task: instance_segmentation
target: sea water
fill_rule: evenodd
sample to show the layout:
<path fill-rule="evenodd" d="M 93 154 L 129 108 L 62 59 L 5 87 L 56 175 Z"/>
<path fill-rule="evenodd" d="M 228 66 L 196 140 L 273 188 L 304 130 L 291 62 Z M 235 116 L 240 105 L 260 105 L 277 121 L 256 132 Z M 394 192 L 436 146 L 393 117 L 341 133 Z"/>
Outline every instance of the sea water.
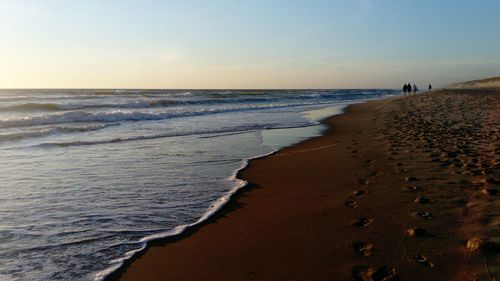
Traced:
<path fill-rule="evenodd" d="M 261 91 L 218 90 L 0 90 L 0 280 L 100 280 L 121 265 L 123 261 L 144 248 L 150 240 L 177 234 L 208 217 L 227 201 L 233 192 L 245 184 L 234 176 L 252 158 L 271 153 L 277 149 L 319 134 L 322 128 L 317 122 L 328 115 L 340 113 L 346 105 L 371 99 L 377 99 L 398 94 L 396 90 L 265 90 Z"/>

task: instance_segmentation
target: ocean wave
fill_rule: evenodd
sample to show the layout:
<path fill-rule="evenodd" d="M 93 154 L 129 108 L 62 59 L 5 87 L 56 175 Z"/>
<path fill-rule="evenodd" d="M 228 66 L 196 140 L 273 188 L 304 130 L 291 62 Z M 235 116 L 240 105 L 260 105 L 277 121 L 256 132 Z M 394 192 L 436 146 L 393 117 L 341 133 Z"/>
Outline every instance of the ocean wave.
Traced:
<path fill-rule="evenodd" d="M 110 124 L 105 124 L 91 125 L 75 127 L 68 127 L 60 126 L 47 128 L 43 128 L 39 130 L 35 131 L 21 132 L 6 134 L 0 134 L 0 142 L 18 141 L 23 139 L 34 138 L 42 137 L 60 133 L 79 133 L 100 130 L 112 126 L 116 126 L 120 123 L 112 123 Z"/>
<path fill-rule="evenodd" d="M 0 111 L 5 111 L 3 112 L 10 111 L 56 111 L 61 110 L 61 108 L 58 104 L 50 103 L 26 103 L 24 104 L 17 105 L 2 107 L 0 107 Z"/>
<path fill-rule="evenodd" d="M 218 135 L 216 136 L 225 135 L 231 135 L 240 134 L 257 130 L 258 129 L 270 129 L 270 126 L 262 127 L 264 126 L 255 125 L 257 126 L 251 126 L 236 128 L 230 128 L 218 130 L 187 132 L 177 132 L 148 135 L 137 136 L 131 137 L 126 137 L 114 138 L 90 141 L 76 141 L 54 142 L 47 142 L 36 145 L 32 147 L 43 147 L 47 148 L 54 147 L 63 147 L 82 146 L 86 146 L 102 144 L 106 144 L 126 142 L 143 140 L 147 140 L 163 138 L 174 137 L 188 136 L 197 135 Z"/>
<path fill-rule="evenodd" d="M 130 111 L 124 111 L 120 110 L 105 112 L 70 111 L 61 113 L 31 117 L 27 116 L 19 118 L 9 118 L 0 120 L 0 128 L 23 127 L 37 125 L 46 125 L 66 123 L 91 122 L 109 122 L 132 121 L 140 121 L 161 120 L 173 118 L 194 116 L 221 113 L 240 111 L 265 109 L 289 107 L 313 105 L 320 103 L 301 102 L 299 103 L 286 103 L 272 104 L 254 105 L 227 107 L 201 108 L 192 109 L 186 108 L 184 109 L 158 112 Z"/>
<path fill-rule="evenodd" d="M 193 105 L 208 105 L 248 103 L 265 103 L 307 100 L 322 98 L 325 96 L 318 94 L 312 94 L 308 95 L 299 95 L 285 98 L 277 96 L 276 97 L 270 96 L 249 97 L 249 96 L 229 98 L 227 96 L 224 98 L 201 98 L 188 100 L 186 99 L 174 99 L 166 98 L 156 99 L 138 100 L 129 102 L 115 103 L 96 103 L 42 103 L 32 102 L 0 107 L 0 112 L 23 112 L 46 111 L 46 112 L 55 111 L 86 110 L 92 109 L 113 108 L 136 109 L 162 107 Z"/>
<path fill-rule="evenodd" d="M 112 103 L 106 104 L 106 103 L 84 104 L 86 103 L 78 104 L 68 104 L 46 103 L 34 103 L 32 102 L 23 104 L 8 106 L 0 107 L 0 112 L 21 112 L 44 111 L 61 111 L 78 110 L 89 109 L 112 108 L 142 108 L 158 106 L 173 104 L 174 102 L 170 100 L 161 100 L 163 101 L 151 102 L 143 102 L 139 101 L 127 103 Z"/>
<path fill-rule="evenodd" d="M 155 92 L 145 92 L 138 94 L 135 92 L 130 92 L 113 95 L 109 93 L 102 93 L 71 95 L 66 95 L 58 97 L 52 97 L 50 101 L 46 103 L 42 102 L 29 102 L 0 107 L 0 112 L 60 111 L 81 110 L 86 110 L 106 108 L 125 109 L 135 109 L 178 106 L 215 105 L 224 104 L 272 103 L 285 102 L 316 101 L 316 102 L 327 101 L 334 101 L 340 99 L 345 99 L 351 96 L 384 94 L 388 91 L 371 91 L 348 90 L 324 91 L 318 90 L 316 91 L 307 91 L 299 93 L 292 91 L 266 91 L 262 92 L 254 91 L 222 91 L 204 92 L 197 95 L 190 92 L 169 93 L 165 93 L 161 95 Z M 125 102 L 113 102 L 109 100 L 102 101 L 103 97 L 115 99 L 125 98 Z M 41 98 L 33 96 L 29 100 Z M 61 99 L 66 100 L 66 102 L 56 102 Z M 86 100 L 81 102 L 77 100 Z"/>
<path fill-rule="evenodd" d="M 48 148 L 53 147 L 91 146 L 90 145 L 106 144 L 126 142 L 135 141 L 157 139 L 162 138 L 201 135 L 199 138 L 205 139 L 206 138 L 211 138 L 223 136 L 228 136 L 241 134 L 259 130 L 278 129 L 284 129 L 304 127 L 313 126 L 318 124 L 318 122 L 312 122 L 314 123 L 305 124 L 298 126 L 283 126 L 279 124 L 266 124 L 265 126 L 259 125 L 235 127 L 224 128 L 217 130 L 213 130 L 186 132 L 177 132 L 167 133 L 129 137 L 123 137 L 106 139 L 89 141 L 76 141 L 54 142 L 46 142 L 32 146 L 30 147 L 44 147 Z"/>

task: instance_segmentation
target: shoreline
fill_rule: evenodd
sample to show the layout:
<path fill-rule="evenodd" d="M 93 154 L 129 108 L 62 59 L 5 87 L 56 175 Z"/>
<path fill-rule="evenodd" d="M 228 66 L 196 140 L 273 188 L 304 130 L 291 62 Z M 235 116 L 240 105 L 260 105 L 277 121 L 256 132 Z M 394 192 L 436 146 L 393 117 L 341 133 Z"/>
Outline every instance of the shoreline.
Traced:
<path fill-rule="evenodd" d="M 392 242 L 415 244 L 401 232 L 401 225 L 405 221 L 380 211 L 377 202 L 372 202 L 366 207 L 361 207 L 351 208 L 345 206 L 355 195 L 348 195 L 356 188 L 366 191 L 366 197 L 371 196 L 373 186 L 379 185 L 378 181 L 394 186 L 395 174 L 381 172 L 395 165 L 385 161 L 382 150 L 384 140 L 367 141 L 357 139 L 363 132 L 347 128 L 349 124 L 373 131 L 364 124 L 358 124 L 354 117 L 373 122 L 374 109 L 379 110 L 394 101 L 408 99 L 405 97 L 394 97 L 386 99 L 366 102 L 348 106 L 344 113 L 326 119 L 321 123 L 329 124 L 322 136 L 314 137 L 264 156 L 249 161 L 248 165 L 237 172 L 236 177 L 249 182 L 237 190 L 220 210 L 206 220 L 187 229 L 179 235 L 149 242 L 146 249 L 125 262 L 118 270 L 110 274 L 105 280 L 136 280 L 140 275 L 142 280 L 169 280 L 165 274 L 172 274 L 183 280 L 199 280 L 216 273 L 225 273 L 217 280 L 272 280 L 283 279 L 301 280 L 298 273 L 287 276 L 285 268 L 296 268 L 304 265 L 306 256 L 320 263 L 299 272 L 313 280 L 334 277 L 339 280 L 352 280 L 353 275 L 367 274 L 387 266 L 388 272 L 393 269 L 403 275 L 416 270 L 414 261 L 403 261 L 410 270 L 401 270 L 401 265 L 396 266 L 394 256 L 398 256 L 390 247 L 399 247 Z M 320 150 L 325 150 L 343 158 L 346 163 L 334 164 L 334 170 L 348 172 L 334 185 L 339 190 L 333 190 L 326 181 L 310 175 L 319 172 L 297 167 L 297 163 L 314 162 L 315 168 L 325 175 L 330 174 L 320 160 L 310 157 L 321 157 L 326 161 Z M 320 191 L 316 190 L 313 198 L 300 186 L 275 192 L 276 186 L 285 184 L 275 179 L 286 180 L 289 175 L 280 175 L 284 171 L 282 166 L 296 172 L 303 172 L 312 177 L 304 180 L 291 176 L 305 185 L 321 185 Z M 353 226 L 353 211 L 365 215 L 373 212 L 386 218 L 384 227 L 393 230 L 391 239 L 384 237 L 383 232 L 375 226 L 363 227 L 361 231 Z M 467 271 L 461 266 L 457 269 L 462 253 L 454 238 L 444 244 L 454 246 L 447 252 L 451 265 L 439 264 L 441 276 L 455 276 Z M 364 245 L 361 249 L 370 253 L 364 257 L 372 262 L 360 261 L 359 253 L 352 251 L 353 237 Z M 282 256 L 259 249 L 263 244 L 288 252 L 290 260 L 278 260 Z M 272 208 L 280 209 L 284 206 L 271 204 L 272 198 L 289 208 L 273 213 Z M 395 206 L 404 207 L 401 202 L 407 194 L 396 195 Z M 272 270 L 262 265 L 260 259 L 273 261 Z M 369 150 L 372 159 L 365 159 L 359 155 L 362 150 Z M 324 249 L 330 239 L 333 244 L 341 244 L 329 250 Z M 263 227 L 264 222 L 283 225 L 280 227 Z M 427 269 L 418 268 L 420 277 L 428 275 Z M 377 166 L 378 171 L 371 172 L 371 179 L 365 172 Z M 229 234 L 238 234 L 227 241 L 221 237 Z M 186 271 L 186 267 L 199 268 L 200 272 Z M 302 233 L 305 239 L 299 239 L 294 232 Z M 161 264 L 170 266 L 169 270 L 161 269 Z M 247 235 L 251 230 L 259 239 Z M 334 226 L 323 224 L 323 220 L 330 221 Z M 378 196 L 386 201 L 387 193 Z M 311 228 L 295 228 L 299 225 L 303 227 L 310 224 Z M 369 240 L 377 241 L 375 249 Z M 224 242 L 232 245 L 218 248 Z M 347 145 L 349 152 L 339 148 Z M 297 199 L 289 193 L 299 193 Z M 439 95 L 440 91 L 434 93 L 421 95 Z M 307 216 L 307 212 L 313 212 L 315 216 Z M 294 204 L 286 201 L 282 197 L 292 200 Z M 294 239 L 287 238 L 282 235 L 291 235 Z M 276 197 L 262 196 L 266 193 Z M 333 201 L 324 202 L 326 197 Z M 455 227 L 447 224 L 446 229 Z M 231 258 L 226 257 L 234 250 Z M 287 220 L 277 220 L 284 216 Z M 364 149 L 351 149 L 358 146 Z M 369 264 L 378 264 L 375 268 Z M 296 183 L 289 182 L 290 187 Z M 371 224 L 373 219 L 365 222 Z M 289 159 L 280 162 L 284 157 Z"/>
<path fill-rule="evenodd" d="M 224 209 L 227 204 L 245 192 L 245 189 L 250 187 L 249 183 L 241 177 L 241 173 L 250 165 L 251 161 L 263 159 L 281 151 L 286 148 L 298 145 L 310 139 L 320 137 L 329 129 L 327 122 L 330 118 L 334 118 L 335 116 L 345 114 L 347 109 L 353 105 L 368 102 L 371 100 L 357 102 L 344 105 L 332 105 L 327 107 L 311 110 L 317 111 L 336 108 L 334 113 L 314 121 L 318 124 L 304 127 L 296 127 L 273 129 L 276 130 L 281 130 L 300 129 L 312 127 L 325 126 L 319 129 L 319 135 L 313 135 L 297 142 L 292 142 L 281 147 L 264 154 L 244 159 L 241 166 L 232 172 L 227 178 L 236 182 L 235 186 L 225 193 L 216 201 L 217 205 L 213 205 L 196 221 L 190 224 L 176 226 L 171 230 L 164 233 L 156 234 L 154 238 L 144 237 L 139 241 L 144 244 L 142 248 L 127 253 L 127 256 L 120 258 L 120 263 L 106 269 L 97 273 L 95 280 L 114 280 L 120 276 L 122 271 L 130 265 L 133 261 L 141 256 L 147 249 L 156 244 L 160 245 L 177 241 L 187 237 L 191 235 L 190 231 L 194 232 L 205 224 L 210 224 L 212 219 L 216 220 L 217 215 L 224 216 Z M 304 112 L 310 114 L 310 110 Z"/>
<path fill-rule="evenodd" d="M 116 268 L 109 271 L 105 269 L 106 273 L 98 276 L 97 280 L 102 280 L 106 281 L 113 280 L 119 280 L 126 269 L 131 266 L 133 262 L 145 254 L 150 247 L 161 246 L 188 238 L 206 225 L 214 223 L 219 219 L 225 217 L 226 214 L 236 210 L 235 206 L 229 206 L 231 203 L 237 205 L 238 198 L 252 188 L 253 184 L 245 180 L 242 175 L 246 169 L 248 169 L 252 161 L 263 159 L 287 149 L 299 146 L 303 143 L 316 138 L 322 138 L 333 128 L 327 123 L 337 116 L 348 114 L 351 107 L 356 105 L 391 99 L 396 99 L 403 96 L 392 96 L 386 98 L 361 101 L 341 106 L 339 112 L 317 120 L 318 124 L 312 126 L 324 126 L 319 135 L 313 136 L 300 141 L 296 143 L 289 144 L 265 154 L 245 159 L 241 167 L 236 170 L 228 177 L 241 181 L 241 185 L 234 188 L 229 191 L 221 197 L 225 202 L 220 206 L 213 210 L 208 210 L 197 221 L 187 225 L 181 225 L 174 228 L 169 234 L 165 234 L 147 241 L 145 247 L 134 251 L 130 257 L 125 258 L 121 265 Z M 336 107 L 334 105 L 316 110 L 320 110 Z M 183 228 L 180 232 L 174 230 L 178 228 Z M 288 129 L 303 128 L 301 127 L 294 127 Z"/>
<path fill-rule="evenodd" d="M 236 197 L 244 188 L 248 186 L 248 182 L 238 177 L 238 174 L 247 167 L 252 160 L 257 159 L 264 158 L 274 154 L 279 151 L 278 149 L 268 153 L 243 160 L 243 164 L 228 177 L 238 182 L 235 186 L 225 193 L 212 205 L 206 211 L 198 220 L 190 224 L 176 226 L 171 230 L 163 233 L 152 235 L 156 237 L 147 236 L 138 241 L 145 244 L 142 248 L 130 252 L 130 254 L 120 259 L 122 263 L 97 273 L 96 280 L 108 280 L 108 278 L 113 278 L 116 272 L 121 270 L 126 267 L 148 249 L 153 243 L 157 242 L 160 244 L 176 241 L 178 239 L 182 239 L 184 234 L 188 235 L 189 231 L 201 227 L 206 223 L 209 223 L 211 218 L 215 216 L 224 209 L 224 206 Z"/>

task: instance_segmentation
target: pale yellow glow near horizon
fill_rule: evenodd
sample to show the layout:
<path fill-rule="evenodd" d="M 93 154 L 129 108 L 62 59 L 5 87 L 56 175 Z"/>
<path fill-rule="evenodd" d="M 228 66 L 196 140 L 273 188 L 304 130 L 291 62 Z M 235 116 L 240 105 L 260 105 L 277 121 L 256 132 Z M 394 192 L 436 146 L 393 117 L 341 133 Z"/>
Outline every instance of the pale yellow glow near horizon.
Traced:
<path fill-rule="evenodd" d="M 406 65 L 396 62 L 346 62 L 339 59 L 326 58 L 322 59 L 298 61 L 283 61 L 252 63 L 212 64 L 190 60 L 187 54 L 177 51 L 150 53 L 146 52 L 126 53 L 103 52 L 99 50 L 83 50 L 77 53 L 41 54 L 33 54 L 27 55 L 11 53 L 7 57 L 4 53 L 0 54 L 0 88 L 150 88 L 193 89 L 230 88 L 234 89 L 285 88 L 396 88 L 400 81 L 404 81 L 408 71 L 423 74 L 414 78 L 423 82 L 430 73 L 424 69 L 429 65 L 417 64 Z M 449 80 L 451 82 L 467 77 L 465 71 L 460 73 L 459 69 L 454 73 L 450 73 Z M 437 62 L 433 69 L 438 72 L 447 67 L 454 62 Z"/>
<path fill-rule="evenodd" d="M 321 72 L 308 69 L 276 69 L 215 66 L 211 67 L 196 67 L 179 65 L 171 66 L 165 66 L 161 64 L 152 62 L 136 63 L 115 61 L 102 64 L 93 63 L 81 64 L 69 63 L 53 64 L 35 63 L 30 66 L 17 63 L 11 63 L 18 66 L 7 69 L 0 67 L 0 87 L 5 88 L 166 88 L 193 89 L 198 88 L 202 89 L 217 88 L 348 88 L 356 85 L 361 88 L 373 86 L 371 81 L 363 82 L 349 77 L 350 73 L 333 70 Z M 384 77 L 380 77 L 378 85 L 382 84 Z M 390 86 L 391 81 L 386 81 L 385 85 Z"/>
<path fill-rule="evenodd" d="M 470 79 L 467 66 L 482 65 L 484 61 L 465 60 L 459 61 L 454 60 L 430 62 L 368 61 L 352 59 L 345 56 L 318 56 L 282 58 L 264 60 L 257 58 L 251 59 L 202 56 L 186 51 L 180 43 L 167 48 L 132 49 L 122 48 L 113 49 L 108 47 L 101 48 L 80 46 L 69 48 L 37 48 L 17 49 L 0 46 L 0 88 L 150 88 L 173 89 L 272 89 L 289 88 L 293 89 L 316 88 L 398 88 L 400 82 L 406 80 L 411 72 L 415 82 L 425 85 L 430 77 L 437 75 L 444 77 L 443 81 L 431 81 L 437 86 Z"/>

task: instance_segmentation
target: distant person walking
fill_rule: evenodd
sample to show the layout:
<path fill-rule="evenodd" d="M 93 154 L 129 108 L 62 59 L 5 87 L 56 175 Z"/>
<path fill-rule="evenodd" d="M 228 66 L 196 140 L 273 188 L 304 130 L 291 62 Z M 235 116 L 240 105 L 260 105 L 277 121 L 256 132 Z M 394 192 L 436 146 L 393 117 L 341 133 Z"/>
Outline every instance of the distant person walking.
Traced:
<path fill-rule="evenodd" d="M 417 86 L 415 85 L 417 84 L 413 84 L 413 92 L 415 95 L 418 90 Z"/>
<path fill-rule="evenodd" d="M 432 86 L 433 85 L 429 84 L 428 89 L 430 91 L 432 91 Z"/>
<path fill-rule="evenodd" d="M 403 88 L 403 92 L 405 96 L 408 90 L 407 84 L 404 84 Z"/>

